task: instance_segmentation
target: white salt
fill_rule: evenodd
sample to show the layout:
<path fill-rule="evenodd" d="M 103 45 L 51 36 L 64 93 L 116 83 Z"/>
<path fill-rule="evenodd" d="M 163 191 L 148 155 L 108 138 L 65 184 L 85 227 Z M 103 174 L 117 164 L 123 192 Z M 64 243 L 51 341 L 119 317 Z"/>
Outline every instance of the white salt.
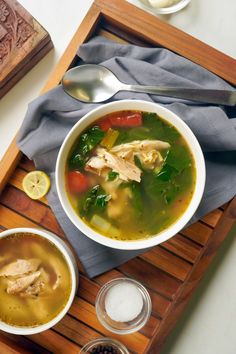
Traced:
<path fill-rule="evenodd" d="M 127 283 L 119 283 L 121 284 L 114 285 L 108 292 L 105 299 L 105 308 L 108 315 L 112 320 L 119 322 L 127 322 L 131 321 L 137 317 L 140 313 L 142 309 L 143 305 L 143 299 L 141 294 L 139 290 L 135 285 Z"/>

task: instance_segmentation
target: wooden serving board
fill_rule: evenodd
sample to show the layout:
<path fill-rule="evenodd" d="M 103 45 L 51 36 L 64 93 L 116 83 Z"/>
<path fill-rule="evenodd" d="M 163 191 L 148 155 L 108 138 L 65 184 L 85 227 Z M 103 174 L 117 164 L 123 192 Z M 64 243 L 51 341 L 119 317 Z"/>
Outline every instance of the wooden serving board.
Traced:
<path fill-rule="evenodd" d="M 183 230 L 173 238 L 121 266 L 91 280 L 87 278 L 79 262 L 78 266 L 80 270 L 80 283 L 78 292 L 73 304 L 68 313 L 55 327 L 40 334 L 24 337 L 16 336 L 0 332 L 0 353 L 64 353 L 69 354 L 78 353 L 81 347 L 89 341 L 102 336 L 111 336 L 121 341 L 129 348 L 130 352 L 139 354 L 148 353 L 159 354 L 168 335 L 175 325 L 198 284 L 211 262 L 217 250 L 227 235 L 236 219 L 236 198 L 227 205 L 215 210 L 193 225 Z M 122 0 L 96 0 L 75 35 L 47 83 L 43 91 L 44 93 L 59 83 L 64 72 L 73 65 L 77 48 L 82 43 L 97 34 L 125 43 L 129 42 L 145 46 L 160 46 L 165 47 L 199 64 L 215 73 L 234 85 L 236 84 L 236 61 L 199 41 Z M 26 173 L 34 169 L 33 163 L 20 153 L 14 140 L 0 164 L 0 187 L 3 191 L 0 200 L 0 230 L 16 227 L 42 227 L 53 232 L 63 238 L 65 237 L 45 199 L 38 201 L 31 200 L 23 193 L 21 183 Z M 121 336 L 110 333 L 100 325 L 96 317 L 94 305 L 97 292 L 102 285 L 109 280 L 121 276 L 125 276 L 135 278 L 145 285 L 149 291 L 152 299 L 153 307 L 151 318 L 145 327 L 139 332 L 129 335 Z"/>
<path fill-rule="evenodd" d="M 15 0 L 0 0 L 0 98 L 11 88 L 15 85 L 17 81 L 25 75 L 53 46 L 51 39 L 47 31 Z"/>

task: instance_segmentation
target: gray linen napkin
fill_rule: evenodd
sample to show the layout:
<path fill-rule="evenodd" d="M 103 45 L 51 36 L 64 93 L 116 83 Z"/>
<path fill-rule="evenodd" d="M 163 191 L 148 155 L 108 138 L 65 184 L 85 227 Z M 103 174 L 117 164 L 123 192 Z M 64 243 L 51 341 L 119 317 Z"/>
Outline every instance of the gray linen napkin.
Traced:
<path fill-rule="evenodd" d="M 60 147 L 66 135 L 75 123 L 85 114 L 99 104 L 84 104 L 70 97 L 59 86 L 30 103 L 29 107 L 18 137 L 18 146 L 29 158 L 34 160 L 36 167 L 47 172 L 51 176 L 52 186 L 47 198 L 61 226 L 78 255 L 88 275 L 93 277 L 119 265 L 139 254 L 142 251 L 126 251 L 114 250 L 94 242 L 77 230 L 67 217 L 61 206 L 56 192 L 54 174 L 57 155 Z M 230 200 L 236 193 L 236 114 L 234 110 L 228 111 L 231 118 L 227 116 L 225 107 L 198 104 L 181 100 L 137 93 L 119 92 L 112 100 L 131 99 L 141 99 L 157 102 L 165 106 L 180 116 L 190 127 L 197 137 L 204 152 L 207 170 L 207 178 L 205 192 L 200 206 L 192 219 L 191 223 L 197 220 L 207 213 Z M 80 63 L 99 63 L 111 69 L 122 82 L 152 85 L 165 85 L 194 88 L 234 89 L 231 86 L 215 75 L 194 63 L 165 49 L 159 48 L 145 48 L 132 45 L 121 45 L 99 36 L 94 38 L 79 48 L 78 55 Z"/>

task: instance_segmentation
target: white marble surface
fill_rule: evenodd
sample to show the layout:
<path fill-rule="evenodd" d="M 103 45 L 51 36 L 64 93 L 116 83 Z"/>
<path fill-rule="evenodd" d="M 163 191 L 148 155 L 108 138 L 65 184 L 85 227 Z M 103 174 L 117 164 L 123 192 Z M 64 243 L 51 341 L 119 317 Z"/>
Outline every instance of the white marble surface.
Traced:
<path fill-rule="evenodd" d="M 184 315 L 177 325 L 174 332 L 170 337 L 164 349 L 162 354 L 236 354 L 236 337 L 235 333 L 236 327 L 235 321 L 236 317 L 236 283 L 235 279 L 236 259 L 236 242 L 234 236 L 236 232 L 236 226 L 233 234 L 223 246 L 215 261 L 187 309 Z M 50 53 L 19 82 L 0 102 L 0 158 L 2 157 L 12 139 L 15 135 L 23 119 L 28 103 L 38 95 L 46 80 L 86 13 L 93 0 L 42 0 L 38 1 L 26 0 L 19 0 L 50 33 L 56 49 Z M 163 20 L 168 22 L 223 52 L 235 58 L 236 54 L 236 42 L 235 38 L 236 30 L 236 0 L 192 0 L 191 4 L 180 12 L 166 17 L 162 16 Z M 128 0 L 133 4 L 142 7 L 138 0 Z"/>

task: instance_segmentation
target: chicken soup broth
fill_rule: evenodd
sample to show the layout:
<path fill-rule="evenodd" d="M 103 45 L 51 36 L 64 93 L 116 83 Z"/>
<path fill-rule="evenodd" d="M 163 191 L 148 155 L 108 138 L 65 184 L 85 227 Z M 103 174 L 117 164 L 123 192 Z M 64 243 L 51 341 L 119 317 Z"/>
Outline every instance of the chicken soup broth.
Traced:
<path fill-rule="evenodd" d="M 63 254 L 57 249 L 55 245 L 46 239 L 37 235 L 29 233 L 18 233 L 0 239 L 0 320 L 8 324 L 15 326 L 24 326 L 35 327 L 47 323 L 58 315 L 67 304 L 71 290 L 71 277 L 69 268 Z"/>
<path fill-rule="evenodd" d="M 119 111 L 100 118 L 84 131 L 77 139 L 68 156 L 66 170 L 66 188 L 71 204 L 80 218 L 92 228 L 105 236 L 119 240 L 135 240 L 148 238 L 167 228 L 172 224 L 184 213 L 190 202 L 194 191 L 196 174 L 194 160 L 187 143 L 176 128 L 154 113 L 135 111 Z"/>

